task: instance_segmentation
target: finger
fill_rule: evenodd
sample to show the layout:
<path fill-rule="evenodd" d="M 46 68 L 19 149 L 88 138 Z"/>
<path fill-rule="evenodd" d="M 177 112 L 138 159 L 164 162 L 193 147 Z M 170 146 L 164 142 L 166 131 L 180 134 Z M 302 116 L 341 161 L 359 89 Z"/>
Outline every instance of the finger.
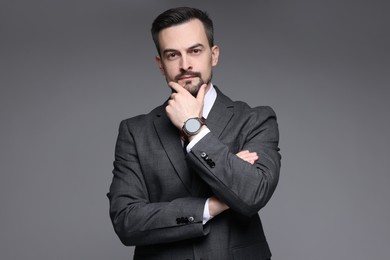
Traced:
<path fill-rule="evenodd" d="M 242 151 L 241 151 L 236 154 L 237 156 L 241 156 L 246 154 L 250 152 L 248 150 L 244 150 Z"/>
<path fill-rule="evenodd" d="M 252 156 L 251 154 L 250 160 L 251 160 L 255 161 L 259 159 L 260 158 L 256 155 L 258 154 L 253 154 Z"/>
<path fill-rule="evenodd" d="M 249 158 L 258 156 L 257 155 L 257 153 L 255 152 L 250 152 L 247 150 L 243 150 L 236 154 L 237 156 L 242 157 Z"/>
<path fill-rule="evenodd" d="M 206 90 L 207 84 L 203 84 L 198 91 L 198 93 L 196 99 L 201 102 L 203 102 Z"/>
<path fill-rule="evenodd" d="M 251 164 L 254 164 L 259 158 L 256 152 L 250 152 L 247 150 L 243 150 L 236 154 L 239 158 L 245 161 L 246 161 Z"/>
<path fill-rule="evenodd" d="M 174 99 L 176 94 L 178 93 L 174 92 L 170 95 L 170 99 L 173 100 Z"/>
<path fill-rule="evenodd" d="M 258 157 L 256 152 L 250 152 L 245 156 L 252 158 L 257 158 Z"/>
<path fill-rule="evenodd" d="M 181 86 L 181 85 L 175 82 L 172 81 L 168 83 L 168 85 L 174 92 L 178 93 L 184 89 L 186 89 Z"/>
<path fill-rule="evenodd" d="M 245 161 L 253 159 L 254 157 L 249 154 L 241 154 L 237 156 L 243 160 L 247 160 Z"/>

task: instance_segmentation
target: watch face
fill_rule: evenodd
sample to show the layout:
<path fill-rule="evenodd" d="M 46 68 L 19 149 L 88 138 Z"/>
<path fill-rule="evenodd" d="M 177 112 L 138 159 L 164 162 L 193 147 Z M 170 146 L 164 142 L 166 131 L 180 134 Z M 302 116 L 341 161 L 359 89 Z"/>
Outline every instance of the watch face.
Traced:
<path fill-rule="evenodd" d="M 198 131 L 201 127 L 201 123 L 196 119 L 190 119 L 186 122 L 185 127 L 185 129 L 190 133 L 194 133 Z"/>

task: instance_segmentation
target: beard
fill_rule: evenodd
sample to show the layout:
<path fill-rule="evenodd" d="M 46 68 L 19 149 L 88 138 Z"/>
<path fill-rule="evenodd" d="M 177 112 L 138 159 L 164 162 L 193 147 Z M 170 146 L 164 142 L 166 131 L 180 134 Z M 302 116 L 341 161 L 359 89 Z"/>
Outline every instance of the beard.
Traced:
<path fill-rule="evenodd" d="M 175 80 L 178 84 L 179 79 L 185 76 L 191 76 L 196 77 L 199 79 L 197 83 L 195 81 L 197 80 L 195 79 L 184 80 L 184 85 L 182 85 L 185 89 L 191 93 L 194 97 L 196 97 L 200 88 L 203 84 L 207 84 L 208 85 L 211 81 L 213 74 L 211 70 L 210 76 L 209 78 L 204 80 L 200 72 L 186 71 L 184 71 L 176 76 L 175 75 Z"/>

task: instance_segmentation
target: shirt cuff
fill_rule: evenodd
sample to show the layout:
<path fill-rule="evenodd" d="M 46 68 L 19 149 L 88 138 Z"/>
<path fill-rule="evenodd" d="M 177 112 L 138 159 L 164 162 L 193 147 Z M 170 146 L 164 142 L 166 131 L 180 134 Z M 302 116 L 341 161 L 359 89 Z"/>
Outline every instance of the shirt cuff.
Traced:
<path fill-rule="evenodd" d="M 191 151 L 192 147 L 196 145 L 204 136 L 210 132 L 210 131 L 207 127 L 205 128 L 199 132 L 187 146 L 186 149 L 187 153 L 189 153 Z"/>
<path fill-rule="evenodd" d="M 203 222 L 202 220 L 203 225 L 207 223 L 209 220 L 213 218 L 214 217 L 210 215 L 209 210 L 209 199 L 211 198 L 208 198 L 205 203 L 203 214 Z"/>

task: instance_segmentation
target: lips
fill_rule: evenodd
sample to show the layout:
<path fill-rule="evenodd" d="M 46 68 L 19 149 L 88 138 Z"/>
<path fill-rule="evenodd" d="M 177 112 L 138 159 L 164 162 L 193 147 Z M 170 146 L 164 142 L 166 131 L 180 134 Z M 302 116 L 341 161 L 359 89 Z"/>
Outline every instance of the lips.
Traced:
<path fill-rule="evenodd" d="M 186 80 L 194 78 L 194 76 L 187 76 L 179 78 L 179 80 Z"/>

